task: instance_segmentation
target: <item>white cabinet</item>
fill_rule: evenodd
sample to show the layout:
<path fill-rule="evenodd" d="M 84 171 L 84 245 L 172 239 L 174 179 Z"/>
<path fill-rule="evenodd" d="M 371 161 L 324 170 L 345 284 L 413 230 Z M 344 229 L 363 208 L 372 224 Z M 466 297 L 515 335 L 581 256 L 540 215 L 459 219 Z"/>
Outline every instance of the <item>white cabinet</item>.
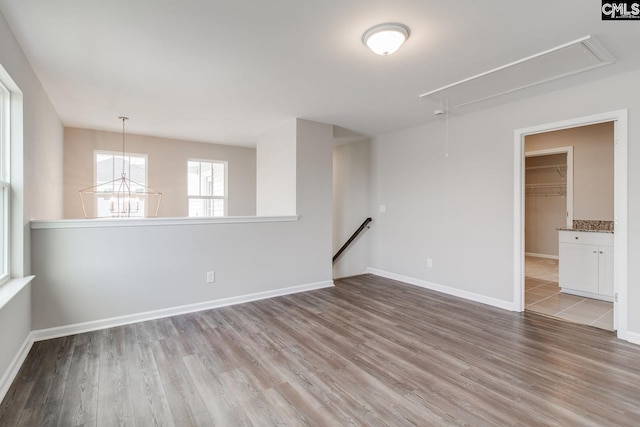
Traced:
<path fill-rule="evenodd" d="M 613 295 L 613 233 L 559 231 L 559 284 L 563 292 L 588 297 L 612 301 Z"/>
<path fill-rule="evenodd" d="M 568 243 L 559 243 L 559 279 L 560 287 L 564 289 L 567 288 L 579 290 L 586 292 L 595 293 L 599 293 L 599 271 L 598 246 Z"/>

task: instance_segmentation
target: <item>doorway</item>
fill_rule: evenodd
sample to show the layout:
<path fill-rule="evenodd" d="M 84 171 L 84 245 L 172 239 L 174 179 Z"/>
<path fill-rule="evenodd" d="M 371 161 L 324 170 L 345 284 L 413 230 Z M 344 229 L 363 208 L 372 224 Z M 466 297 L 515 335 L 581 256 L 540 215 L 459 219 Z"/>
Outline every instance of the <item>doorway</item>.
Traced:
<path fill-rule="evenodd" d="M 547 124 L 524 129 L 519 129 L 514 132 L 515 149 L 514 154 L 514 260 L 514 310 L 523 311 L 525 307 L 525 235 L 524 231 L 525 217 L 525 137 L 541 133 L 574 128 L 608 122 L 613 122 L 615 145 L 614 149 L 613 222 L 615 223 L 614 248 L 615 254 L 613 271 L 614 296 L 613 309 L 613 327 L 617 332 L 618 338 L 627 339 L 627 270 L 628 258 L 626 246 L 627 240 L 627 110 L 619 110 L 612 112 Z"/>
<path fill-rule="evenodd" d="M 613 122 L 602 123 L 525 136 L 525 310 L 563 320 L 613 331 L 613 306 L 610 300 L 612 286 L 606 288 L 603 273 L 603 294 L 588 294 L 567 287 L 567 255 L 565 250 L 564 263 L 561 267 L 559 234 L 579 236 L 579 233 L 569 232 L 558 233 L 560 229 L 574 230 L 579 229 L 584 230 L 587 225 L 610 224 L 613 220 Z M 590 218 L 573 222 L 574 198 L 574 149 L 578 156 L 575 178 L 578 218 Z M 610 229 L 606 227 L 601 233 L 609 233 Z M 604 237 L 612 242 L 612 235 Z M 594 225 L 589 231 L 597 232 Z M 562 266 L 564 275 L 558 273 Z M 606 283 L 612 284 L 612 276 Z M 569 249 L 576 248 L 574 243 Z M 577 258 L 576 264 L 582 264 Z"/>

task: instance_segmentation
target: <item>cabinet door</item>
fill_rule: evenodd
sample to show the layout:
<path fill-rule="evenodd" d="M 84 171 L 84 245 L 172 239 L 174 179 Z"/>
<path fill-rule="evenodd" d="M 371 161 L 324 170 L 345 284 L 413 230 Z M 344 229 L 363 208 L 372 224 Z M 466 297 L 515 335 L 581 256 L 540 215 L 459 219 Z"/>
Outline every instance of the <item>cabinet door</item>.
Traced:
<path fill-rule="evenodd" d="M 613 285 L 613 262 L 614 254 L 613 247 L 607 246 L 599 246 L 599 292 L 600 294 L 612 297 L 614 292 Z"/>
<path fill-rule="evenodd" d="M 559 283 L 560 287 L 578 290 L 586 292 L 595 293 L 599 293 L 599 275 L 598 246 L 577 244 L 559 243 Z"/>

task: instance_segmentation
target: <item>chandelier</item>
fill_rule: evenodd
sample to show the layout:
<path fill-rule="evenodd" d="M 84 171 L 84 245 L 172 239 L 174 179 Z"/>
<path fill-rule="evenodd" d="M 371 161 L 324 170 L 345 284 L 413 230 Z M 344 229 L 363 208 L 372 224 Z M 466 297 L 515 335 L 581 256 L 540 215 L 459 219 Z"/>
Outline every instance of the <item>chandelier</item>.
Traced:
<path fill-rule="evenodd" d="M 101 161 L 106 162 L 107 170 L 111 169 L 115 176 L 116 166 L 119 161 L 122 165 L 120 177 L 100 183 L 100 179 L 105 177 L 99 173 L 95 174 L 98 184 L 78 191 L 85 218 L 119 218 L 142 217 L 157 217 L 162 197 L 161 193 L 127 177 L 127 169 L 131 177 L 132 168 L 140 169 L 139 165 L 135 165 L 131 155 L 127 155 L 125 149 L 125 122 L 129 117 L 119 116 L 122 121 L 122 155 L 106 155 Z M 100 169 L 101 165 L 96 164 L 96 168 Z"/>

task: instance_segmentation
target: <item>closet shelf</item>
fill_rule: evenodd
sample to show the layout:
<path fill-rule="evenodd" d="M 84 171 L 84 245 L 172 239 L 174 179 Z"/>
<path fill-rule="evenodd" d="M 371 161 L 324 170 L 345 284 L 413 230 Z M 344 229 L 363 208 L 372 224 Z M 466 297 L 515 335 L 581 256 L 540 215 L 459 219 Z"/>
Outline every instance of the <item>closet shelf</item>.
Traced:
<path fill-rule="evenodd" d="M 525 167 L 525 170 L 533 170 L 554 169 L 566 169 L 568 165 L 564 164 L 555 164 L 551 165 L 533 166 Z"/>
<path fill-rule="evenodd" d="M 562 191 L 559 191 L 555 192 L 548 192 L 532 194 L 526 194 L 525 198 L 526 197 L 533 197 L 537 198 L 542 197 L 566 197 L 566 192 Z"/>
<path fill-rule="evenodd" d="M 553 189 L 557 188 L 562 189 L 566 189 L 566 183 L 538 183 L 536 184 L 526 184 L 525 187 L 527 189 Z"/>
<path fill-rule="evenodd" d="M 540 183 L 536 184 L 525 184 L 525 197 L 566 197 L 567 194 L 566 183 Z"/>

